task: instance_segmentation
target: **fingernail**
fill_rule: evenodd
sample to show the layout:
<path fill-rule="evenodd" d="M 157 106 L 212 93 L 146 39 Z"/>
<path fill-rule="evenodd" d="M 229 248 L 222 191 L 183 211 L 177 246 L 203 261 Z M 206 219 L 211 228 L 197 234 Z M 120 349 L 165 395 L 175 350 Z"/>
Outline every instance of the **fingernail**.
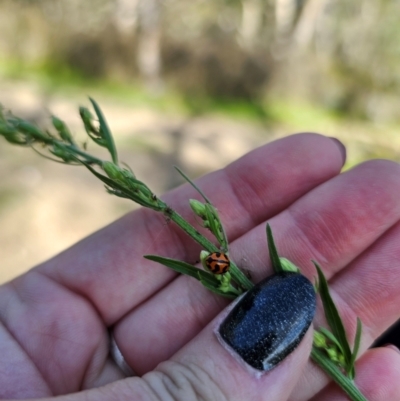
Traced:
<path fill-rule="evenodd" d="M 383 345 L 383 347 L 392 349 L 393 350 L 397 352 L 398 353 L 400 353 L 400 351 L 398 347 L 393 344 L 388 343 L 388 344 Z"/>
<path fill-rule="evenodd" d="M 308 279 L 300 274 L 289 272 L 282 272 L 270 276 L 256 285 L 243 296 L 228 314 L 218 329 L 218 333 L 222 341 L 247 364 L 259 371 L 265 372 L 271 370 L 296 348 L 306 333 L 314 317 L 316 306 L 316 297 L 314 287 Z"/>
<path fill-rule="evenodd" d="M 346 160 L 347 154 L 347 153 L 346 149 L 344 145 L 341 141 L 334 137 L 328 137 L 332 140 L 333 140 L 338 147 L 340 152 L 342 156 L 342 160 L 343 166 Z"/>

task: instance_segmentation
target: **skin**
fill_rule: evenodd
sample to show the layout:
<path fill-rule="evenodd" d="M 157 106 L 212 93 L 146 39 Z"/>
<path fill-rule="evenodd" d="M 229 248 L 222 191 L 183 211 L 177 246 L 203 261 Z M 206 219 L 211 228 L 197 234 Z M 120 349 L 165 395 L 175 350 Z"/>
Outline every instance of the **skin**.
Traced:
<path fill-rule="evenodd" d="M 194 263 L 198 258 L 200 248 L 174 226 L 154 212 L 142 209 L 131 213 L 27 273 L 0 287 L 0 398 L 5 399 L 32 399 L 68 401 L 149 400 L 200 400 L 331 401 L 348 400 L 309 359 L 312 337 L 311 328 L 296 350 L 273 370 L 258 379 L 252 375 L 221 346 L 214 333 L 215 326 L 228 301 L 210 293 L 194 280 L 144 259 L 142 254 L 157 254 Z M 350 337 L 354 338 L 357 315 L 361 318 L 364 327 L 359 358 L 356 365 L 356 383 L 369 401 L 400 400 L 400 352 L 393 346 L 368 350 L 374 340 L 399 318 L 400 256 L 400 166 L 392 161 L 375 160 L 364 163 L 347 172 L 339 174 L 345 159 L 344 147 L 335 140 L 315 134 L 298 134 L 271 143 L 255 150 L 223 169 L 203 177 L 196 182 L 218 207 L 230 241 L 230 257 L 251 273 L 254 283 L 272 273 L 268 258 L 265 235 L 265 222 L 271 223 L 280 254 L 293 261 L 311 281 L 317 275 L 310 259 L 316 259 L 322 266 Z M 199 196 L 186 184 L 166 194 L 163 199 L 195 225 L 187 200 Z M 108 355 L 110 327 L 123 356 L 139 376 L 125 379 Z M 319 304 L 314 323 L 315 327 L 326 324 Z"/>

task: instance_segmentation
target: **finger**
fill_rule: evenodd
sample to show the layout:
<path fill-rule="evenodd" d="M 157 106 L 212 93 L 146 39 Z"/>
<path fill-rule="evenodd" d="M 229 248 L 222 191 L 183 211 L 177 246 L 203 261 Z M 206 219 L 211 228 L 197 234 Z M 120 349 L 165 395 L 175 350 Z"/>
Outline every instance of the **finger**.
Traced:
<path fill-rule="evenodd" d="M 31 361 L 24 351 L 14 339 L 1 324 L 0 327 L 0 336 L 1 368 L 1 376 L 0 399 L 12 398 L 15 399 L 24 399 L 31 398 L 43 395 L 51 395 L 52 393 L 44 379 L 37 374 L 37 369 Z M 39 376 L 37 380 L 22 380 L 21 378 L 33 377 L 34 376 Z"/>
<path fill-rule="evenodd" d="M 135 378 L 117 382 L 103 388 L 99 391 L 91 391 L 84 394 L 85 400 L 133 399 L 154 400 L 212 400 L 285 401 L 299 377 L 309 355 L 312 341 L 312 331 L 309 327 L 315 311 L 315 292 L 311 283 L 301 275 L 292 273 L 277 275 L 252 289 L 234 305 L 219 316 L 204 329 L 201 333 L 168 361 L 161 364 L 153 371 L 140 378 Z M 76 396 L 75 401 L 82 400 Z"/>
<path fill-rule="evenodd" d="M 154 212 L 142 209 L 121 219 L 115 223 L 93 235 L 40 267 L 40 271 L 70 289 L 90 299 L 107 324 L 112 324 L 132 308 L 142 302 L 168 283 L 176 276 L 173 272 L 152 262 L 143 260 L 142 255 L 146 253 L 153 253 L 194 262 L 198 257 L 200 248 L 189 238 L 173 225 L 169 224 L 162 236 L 155 235 L 166 225 L 164 219 Z M 198 184 L 210 197 L 219 209 L 229 237 L 233 239 L 241 235 L 255 225 L 286 207 L 312 188 L 339 173 L 343 160 L 342 154 L 335 141 L 313 134 L 302 134 L 279 140 L 251 152 L 226 168 L 208 175 L 198 180 Z M 194 218 L 188 207 L 188 199 L 199 197 L 195 190 L 187 185 L 166 195 L 165 200 L 193 223 Z"/>
<path fill-rule="evenodd" d="M 318 261 L 324 268 L 328 278 L 339 272 L 400 220 L 400 204 L 397 199 L 400 189 L 400 164 L 385 160 L 375 160 L 366 162 L 324 183 L 307 194 L 277 216 L 269 220 L 273 230 L 279 253 L 300 267 L 303 273 L 310 277 L 315 276 L 315 269 L 312 260 Z M 246 250 L 250 256 L 250 264 L 254 269 L 255 281 L 270 270 L 265 267 L 269 258 L 268 251 L 264 245 L 264 227 L 261 225 L 245 236 L 245 243 L 240 248 Z M 231 256 L 235 257 L 234 251 Z"/>
<path fill-rule="evenodd" d="M 14 386 L 14 379 L 24 383 L 35 394 L 64 394 L 84 387 L 95 380 L 96 376 L 103 370 L 103 366 L 108 354 L 108 339 L 102 323 L 87 300 L 82 297 L 76 296 L 56 282 L 33 271 L 28 275 L 22 275 L 6 285 L 0 287 L 0 319 L 4 333 L 3 342 L 6 349 L 14 351 L 5 353 L 0 360 L 0 372 L 7 372 L 11 367 L 15 369 L 9 378 L 3 377 L 1 392 L 26 397 L 24 386 Z"/>
<path fill-rule="evenodd" d="M 350 339 L 355 333 L 355 327 L 354 316 L 359 316 L 363 323 L 364 328 L 363 343 L 364 348 L 371 346 L 374 340 L 378 337 L 400 317 L 399 305 L 400 301 L 400 295 L 398 290 L 400 286 L 399 268 L 400 264 L 400 250 L 398 245 L 400 240 L 400 222 L 393 227 L 371 247 L 362 254 L 359 258 L 349 265 L 344 272 L 333 279 L 330 283 L 333 293 L 344 313 L 345 318 L 349 319 L 348 326 Z"/>
<path fill-rule="evenodd" d="M 345 269 L 341 274 L 334 277 L 330 282 L 331 294 L 342 318 L 350 340 L 354 338 L 356 329 L 356 318 L 360 318 L 363 324 L 362 337 L 360 348 L 360 355 L 373 343 L 375 339 L 400 317 L 399 307 L 400 297 L 398 289 L 400 285 L 400 279 L 397 268 L 400 264 L 400 251 L 398 246 L 400 239 L 400 223 L 398 223 L 371 247 Z M 318 368 L 310 364 L 296 391 L 296 401 L 307 400 L 326 385 L 327 379 Z M 316 327 L 323 326 L 327 327 L 325 320 L 321 313 L 317 313 L 315 321 Z M 302 385 L 307 382 L 307 386 Z"/>
<path fill-rule="evenodd" d="M 356 371 L 357 373 L 355 381 L 356 385 L 368 401 L 375 401 L 400 400 L 400 383 L 398 379 L 400 374 L 400 354 L 398 349 L 387 347 L 379 348 L 370 350 L 356 363 Z M 345 401 L 349 399 L 336 384 L 331 383 L 313 398 L 309 401 Z"/>
<path fill-rule="evenodd" d="M 319 208 L 314 209 L 309 218 L 307 213 L 301 213 L 301 219 L 293 219 L 304 225 L 297 237 L 302 238 L 295 248 L 290 247 L 290 230 L 277 223 L 278 218 L 273 222 L 278 240 L 278 250 L 284 249 L 282 254 L 295 262 L 306 272 L 312 267 L 311 263 L 301 263 L 308 251 L 309 259 L 316 258 L 321 264 L 327 277 L 331 277 L 330 286 L 333 298 L 343 320 L 350 340 L 354 338 L 356 327 L 356 317 L 360 317 L 364 326 L 360 351 L 361 353 L 385 330 L 400 317 L 397 306 L 400 300 L 398 290 L 399 284 L 397 270 L 400 260 L 398 249 L 399 235 L 397 227 L 400 216 L 399 205 L 397 198 L 400 188 L 400 172 L 398 164 L 386 161 L 371 161 L 359 166 L 352 171 L 334 179 L 331 183 L 337 182 L 347 174 L 351 177 L 356 172 L 359 176 L 361 186 L 353 180 L 348 181 L 344 188 L 350 188 L 350 194 L 335 196 L 328 192 L 333 202 L 329 205 L 324 201 L 327 217 L 325 222 Z M 327 379 L 315 365 L 310 364 L 295 390 L 293 400 L 304 401 L 309 399 L 325 386 Z M 318 310 L 315 322 L 316 327 L 327 326 L 322 310 Z M 297 202 L 291 209 L 296 208 L 301 202 Z M 325 232 L 321 235 L 321 227 L 325 227 Z M 310 224 L 315 220 L 315 230 Z M 335 202 L 344 208 L 334 206 Z M 310 236 L 311 231 L 316 237 Z M 317 191 L 327 185 L 322 185 Z M 312 256 L 313 252 L 319 257 Z"/>
<path fill-rule="evenodd" d="M 205 373 L 217 386 L 217 393 L 222 393 L 228 400 L 286 400 L 299 377 L 303 364 L 307 361 L 310 350 L 312 331 L 308 329 L 315 311 L 315 293 L 312 284 L 303 276 L 296 274 L 286 274 L 272 276 L 256 286 L 223 312 L 194 339 L 174 355 L 169 362 L 160 364 L 156 370 L 161 371 L 168 369 L 169 363 L 178 364 L 185 370 L 189 367 L 191 371 Z M 198 397 L 205 399 L 213 399 L 214 390 L 209 396 Z M 219 342 L 214 331 L 218 332 Z"/>
<path fill-rule="evenodd" d="M 343 174 L 314 189 L 271 220 L 280 254 L 294 261 L 311 279 L 316 272 L 310 260 L 315 258 L 321 263 L 328 278 L 342 269 L 388 230 L 400 217 L 400 206 L 397 195 L 400 191 L 400 171 L 396 163 L 378 161 L 366 163 L 353 170 Z M 225 300 L 211 294 L 191 278 L 184 276 L 177 279 L 125 317 L 115 328 L 114 334 L 117 342 L 128 363 L 138 374 L 142 374 L 154 368 L 157 364 L 171 356 L 201 330 L 226 304 Z M 271 274 L 265 236 L 265 222 L 231 244 L 230 253 L 236 260 L 240 260 L 240 255 L 247 254 L 245 267 L 251 267 L 253 277 L 257 282 L 261 277 Z M 383 329 L 395 318 L 393 309 L 386 309 L 385 304 L 374 301 L 376 296 L 367 295 L 379 308 L 380 318 L 370 322 L 375 324 L 375 333 Z M 380 286 L 380 282 L 371 268 L 364 276 L 349 280 L 358 288 L 345 292 L 351 297 L 364 289 L 364 282 L 368 282 L 371 286 Z M 351 316 L 350 337 L 354 334 L 353 327 L 356 321 L 353 312 Z M 397 281 L 393 279 L 393 291 L 396 291 Z M 347 303 L 353 304 L 350 298 Z M 380 206 L 376 211 L 378 202 Z"/>

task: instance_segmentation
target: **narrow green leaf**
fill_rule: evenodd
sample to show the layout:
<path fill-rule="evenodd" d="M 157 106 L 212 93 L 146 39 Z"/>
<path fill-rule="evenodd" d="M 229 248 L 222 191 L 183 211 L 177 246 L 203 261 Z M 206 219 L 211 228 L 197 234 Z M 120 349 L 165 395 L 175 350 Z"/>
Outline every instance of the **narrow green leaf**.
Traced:
<path fill-rule="evenodd" d="M 269 224 L 267 223 L 266 229 L 269 253 L 272 266 L 275 272 L 276 273 L 285 271 L 281 263 L 275 244 L 271 228 Z"/>
<path fill-rule="evenodd" d="M 345 376 L 343 374 L 339 368 L 322 352 L 313 346 L 311 354 L 312 359 L 336 382 L 349 397 L 353 401 L 368 401 L 356 386 L 352 380 Z"/>
<path fill-rule="evenodd" d="M 327 281 L 319 265 L 314 261 L 313 261 L 318 273 L 319 287 L 319 291 L 321 299 L 323 304 L 325 315 L 332 332 L 340 344 L 343 351 L 343 355 L 346 363 L 346 367 L 350 367 L 349 366 L 351 359 L 351 352 L 342 320 L 341 319 L 337 309 L 330 294 Z"/>
<path fill-rule="evenodd" d="M 114 139 L 109 128 L 106 120 L 100 108 L 95 100 L 90 97 L 89 98 L 90 102 L 91 102 L 94 109 L 98 118 L 102 135 L 102 136 L 106 141 L 108 145 L 107 148 L 109 151 L 113 162 L 118 165 L 118 156 L 115 144 Z"/>
<path fill-rule="evenodd" d="M 209 199 L 201 189 L 177 166 L 173 166 L 178 172 L 203 198 L 206 202 L 204 206 L 204 216 L 200 216 L 206 224 L 205 227 L 209 229 L 213 234 L 216 238 L 222 249 L 226 252 L 228 251 L 228 242 L 226 234 L 223 226 L 220 220 L 217 209 L 213 205 Z"/>
<path fill-rule="evenodd" d="M 252 288 L 254 285 L 250 279 L 239 269 L 235 263 L 231 260 L 230 272 L 231 272 L 232 277 L 237 284 L 244 290 L 248 290 Z"/>
<path fill-rule="evenodd" d="M 219 281 L 211 274 L 193 266 L 185 262 L 169 258 L 163 257 L 156 255 L 144 255 L 145 258 L 159 263 L 170 268 L 179 273 L 188 275 L 198 280 L 202 279 L 211 284 L 214 284 L 217 288 L 219 285 Z"/>
<path fill-rule="evenodd" d="M 202 285 L 211 291 L 225 297 L 233 299 L 237 297 L 237 293 L 222 291 L 219 289 L 220 283 L 213 275 L 209 273 L 195 267 L 185 262 L 169 258 L 167 258 L 155 255 L 145 255 L 144 257 L 149 260 L 157 262 L 179 273 L 188 275 L 200 281 Z"/>
<path fill-rule="evenodd" d="M 206 220 L 203 220 L 209 224 L 208 230 L 209 229 L 215 237 L 221 248 L 226 252 L 228 251 L 228 243 L 225 231 L 220 220 L 217 209 L 210 203 L 205 203 L 205 216 Z"/>
<path fill-rule="evenodd" d="M 75 157 L 75 160 L 79 161 L 81 163 L 94 175 L 100 180 L 108 186 L 112 188 L 114 188 L 123 192 L 128 192 L 126 188 L 121 185 L 117 184 L 115 181 L 108 177 L 99 173 L 92 167 L 87 163 Z"/>
<path fill-rule="evenodd" d="M 289 260 L 283 257 L 279 257 L 280 262 L 282 267 L 284 271 L 291 272 L 300 273 L 300 269 Z"/>
<path fill-rule="evenodd" d="M 314 283 L 314 288 L 317 295 L 319 292 L 319 283 L 317 278 L 315 276 Z"/>
<path fill-rule="evenodd" d="M 354 367 L 357 356 L 359 349 L 361 340 L 362 328 L 362 324 L 361 320 L 357 316 L 357 326 L 354 344 L 354 346 L 349 366 L 350 378 L 354 379 L 355 377 L 355 371 Z"/>
<path fill-rule="evenodd" d="M 234 299 L 238 296 L 236 293 L 223 291 L 216 287 L 208 281 L 203 278 L 199 276 L 200 277 L 199 279 L 203 286 L 213 292 L 221 296 L 223 296 L 227 298 Z"/>
<path fill-rule="evenodd" d="M 160 211 L 162 207 L 156 202 L 155 204 L 150 197 L 148 199 L 142 196 L 133 190 L 130 189 L 125 186 L 120 184 L 116 181 L 106 176 L 99 173 L 87 163 L 77 158 L 73 158 L 82 164 L 94 175 L 100 180 L 106 184 L 106 189 L 108 193 L 115 195 L 119 197 L 129 199 L 143 206 L 151 208 L 157 211 Z M 139 181 L 135 181 L 138 186 L 143 183 Z"/>
<path fill-rule="evenodd" d="M 178 172 L 189 184 L 193 186 L 196 190 L 204 199 L 207 203 L 211 204 L 211 202 L 201 189 L 183 172 L 179 167 L 175 166 L 174 167 Z"/>
<path fill-rule="evenodd" d="M 333 333 L 331 332 L 327 329 L 323 327 L 320 327 L 318 331 L 324 335 L 325 335 L 325 337 L 338 347 L 338 348 L 344 355 L 344 352 L 340 343 Z"/>
<path fill-rule="evenodd" d="M 362 323 L 360 318 L 358 316 L 357 319 L 357 327 L 356 331 L 353 353 L 355 360 L 357 357 L 361 341 L 362 329 Z"/>

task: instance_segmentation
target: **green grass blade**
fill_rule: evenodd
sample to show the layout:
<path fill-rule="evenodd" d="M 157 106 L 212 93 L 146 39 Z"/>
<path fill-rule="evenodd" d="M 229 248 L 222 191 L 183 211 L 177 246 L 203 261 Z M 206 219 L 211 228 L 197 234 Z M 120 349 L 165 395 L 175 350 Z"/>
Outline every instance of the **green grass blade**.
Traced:
<path fill-rule="evenodd" d="M 115 144 L 114 139 L 109 128 L 106 120 L 100 108 L 95 100 L 89 97 L 89 99 L 95 111 L 99 121 L 101 134 L 107 143 L 107 148 L 109 151 L 113 162 L 118 166 L 118 157 L 117 150 Z"/>
<path fill-rule="evenodd" d="M 314 261 L 313 261 L 318 273 L 319 287 L 319 291 L 322 302 L 324 308 L 325 316 L 334 336 L 340 344 L 346 364 L 348 368 L 350 363 L 352 354 L 350 348 L 347 338 L 344 326 L 337 309 L 330 294 L 327 281 L 319 265 Z"/>
<path fill-rule="evenodd" d="M 352 380 L 345 376 L 343 374 L 340 370 L 331 360 L 315 347 L 312 347 L 311 357 L 325 372 L 328 375 L 336 382 L 349 397 L 353 401 L 368 401 L 356 386 Z"/>
<path fill-rule="evenodd" d="M 179 167 L 175 166 L 174 167 L 181 176 L 198 192 L 204 199 L 207 203 L 211 204 L 211 202 L 202 190 L 185 174 Z"/>
<path fill-rule="evenodd" d="M 193 266 L 185 262 L 169 258 L 163 257 L 156 255 L 144 255 L 145 258 L 159 263 L 165 266 L 170 268 L 179 273 L 188 275 L 198 280 L 202 279 L 208 282 L 210 285 L 215 284 L 216 288 L 219 284 L 219 281 L 211 274 Z"/>
<path fill-rule="evenodd" d="M 353 380 L 355 376 L 355 372 L 354 365 L 356 360 L 360 345 L 362 332 L 362 324 L 361 320 L 357 317 L 357 326 L 354 344 L 354 346 L 349 366 L 349 375 Z"/>
<path fill-rule="evenodd" d="M 237 297 L 237 294 L 232 292 L 226 291 L 228 292 L 222 291 L 214 286 L 213 284 L 210 284 L 210 282 L 206 280 L 203 279 L 205 278 L 198 276 L 200 277 L 199 279 L 203 286 L 213 292 L 219 295 L 227 298 L 234 299 Z"/>
<path fill-rule="evenodd" d="M 337 339 L 334 334 L 327 329 L 323 327 L 322 326 L 319 330 L 320 334 L 321 333 L 334 344 L 335 344 L 342 353 L 344 353 L 344 352 L 340 343 Z"/>
<path fill-rule="evenodd" d="M 272 266 L 275 272 L 276 273 L 285 271 L 281 263 L 275 244 L 271 228 L 269 224 L 267 222 L 266 230 L 267 234 L 267 238 L 269 253 Z"/>
<path fill-rule="evenodd" d="M 94 175 L 100 180 L 108 186 L 112 188 L 114 188 L 122 190 L 126 190 L 123 186 L 116 183 L 115 181 L 108 177 L 99 173 L 87 163 L 77 158 L 75 158 L 78 162 L 82 164 Z"/>
<path fill-rule="evenodd" d="M 159 256 L 155 255 L 145 255 L 144 257 L 149 260 L 151 260 L 161 264 L 181 274 L 185 274 L 194 278 L 200 281 L 204 287 L 217 294 L 225 297 L 233 299 L 237 297 L 237 294 L 227 291 L 221 291 L 219 287 L 221 283 L 211 274 L 195 267 L 185 262 L 169 258 Z"/>

